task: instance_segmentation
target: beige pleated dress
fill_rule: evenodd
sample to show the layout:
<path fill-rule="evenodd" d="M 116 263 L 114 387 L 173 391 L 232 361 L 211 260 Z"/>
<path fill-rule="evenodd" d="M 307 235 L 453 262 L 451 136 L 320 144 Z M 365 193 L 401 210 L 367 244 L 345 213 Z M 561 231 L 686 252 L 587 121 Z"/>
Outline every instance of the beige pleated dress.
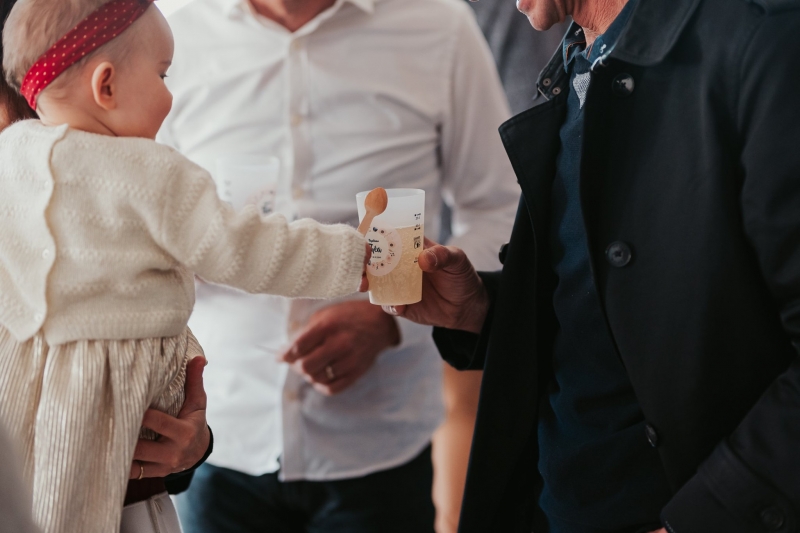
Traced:
<path fill-rule="evenodd" d="M 233 286 L 246 291 L 297 297 L 332 298 L 355 291 L 360 282 L 365 252 L 363 237 L 348 226 L 324 226 L 308 219 L 290 223 L 279 215 L 262 218 L 255 207 L 236 212 L 219 200 L 210 175 L 175 152 L 150 140 L 106 137 L 25 120 L 0 133 L 0 418 L 23 459 L 22 471 L 33 492 L 33 519 L 44 533 L 117 533 L 126 485 L 143 414 L 149 405 L 176 416 L 182 404 L 186 362 L 203 351 L 186 325 L 194 304 L 194 273 L 209 282 Z"/>

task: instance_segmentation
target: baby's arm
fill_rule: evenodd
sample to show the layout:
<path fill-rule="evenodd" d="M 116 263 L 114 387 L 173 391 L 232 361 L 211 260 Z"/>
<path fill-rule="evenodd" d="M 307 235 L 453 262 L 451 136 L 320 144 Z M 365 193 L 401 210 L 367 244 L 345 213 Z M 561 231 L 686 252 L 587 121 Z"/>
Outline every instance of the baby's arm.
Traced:
<path fill-rule="evenodd" d="M 237 212 L 219 199 L 214 182 L 206 171 L 175 154 L 174 164 L 165 187 L 164 205 L 157 237 L 159 243 L 181 263 L 208 281 L 231 286 L 250 292 L 267 293 L 291 297 L 332 298 L 355 292 L 360 284 L 366 251 L 363 237 L 351 227 L 343 225 L 324 225 L 309 219 L 289 223 L 281 214 L 262 217 L 254 205 Z"/>

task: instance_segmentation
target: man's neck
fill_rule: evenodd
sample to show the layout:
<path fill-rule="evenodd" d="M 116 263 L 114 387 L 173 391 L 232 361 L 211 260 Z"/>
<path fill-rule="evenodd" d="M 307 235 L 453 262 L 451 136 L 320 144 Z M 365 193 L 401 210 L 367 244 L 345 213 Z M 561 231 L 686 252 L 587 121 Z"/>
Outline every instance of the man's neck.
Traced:
<path fill-rule="evenodd" d="M 593 44 L 597 37 L 603 34 L 617 17 L 629 0 L 576 0 L 573 9 L 572 15 L 575 22 L 583 28 L 587 41 L 587 46 Z"/>
<path fill-rule="evenodd" d="M 336 0 L 248 0 L 251 4 L 257 13 L 283 26 L 292 32 L 296 31 L 334 4 Z"/>

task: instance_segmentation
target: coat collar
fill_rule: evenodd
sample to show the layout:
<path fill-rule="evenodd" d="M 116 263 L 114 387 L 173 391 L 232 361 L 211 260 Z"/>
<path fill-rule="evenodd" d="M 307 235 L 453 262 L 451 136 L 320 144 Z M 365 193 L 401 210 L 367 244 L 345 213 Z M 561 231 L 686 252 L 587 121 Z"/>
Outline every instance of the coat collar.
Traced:
<path fill-rule="evenodd" d="M 639 0 L 626 27 L 621 34 L 617 43 L 607 54 L 598 58 L 594 65 L 604 65 L 609 58 L 640 66 L 650 66 L 660 63 L 673 48 L 688 22 L 696 10 L 701 0 Z M 568 77 L 565 75 L 563 54 L 560 47 L 540 76 L 537 83 L 540 94 L 548 100 L 562 93 Z M 567 33 L 568 36 L 579 30 L 579 26 L 573 22 Z"/>
<path fill-rule="evenodd" d="M 650 66 L 660 63 L 673 48 L 699 4 L 701 0 L 641 0 L 635 8 L 628 26 L 621 36 L 610 56 L 625 62 L 640 66 Z"/>

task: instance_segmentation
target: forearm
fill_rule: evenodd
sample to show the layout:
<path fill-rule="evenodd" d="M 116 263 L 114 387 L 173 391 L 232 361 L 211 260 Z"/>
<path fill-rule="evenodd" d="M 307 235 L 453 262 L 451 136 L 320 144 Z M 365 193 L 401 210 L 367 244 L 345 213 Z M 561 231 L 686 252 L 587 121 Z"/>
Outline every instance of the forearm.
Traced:
<path fill-rule="evenodd" d="M 227 285 L 253 293 L 264 293 L 290 297 L 331 298 L 355 292 L 360 282 L 366 250 L 363 237 L 352 228 L 343 225 L 326 226 L 309 219 L 289 223 L 280 215 L 261 218 L 256 211 L 247 210 L 237 213 L 224 209 L 219 211 L 207 232 L 188 255 L 187 266 L 207 281 Z"/>
<path fill-rule="evenodd" d="M 493 304 L 497 294 L 502 272 L 479 273 L 488 297 L 488 305 L 487 312 L 481 315 L 479 333 L 455 329 L 435 328 L 433 334 L 434 340 L 441 355 L 446 362 L 458 370 L 482 370 L 484 366 L 486 353 L 493 322 Z"/>
<path fill-rule="evenodd" d="M 204 170 L 174 155 L 173 177 L 161 193 L 164 198 L 176 200 L 161 202 L 161 214 L 153 218 L 159 221 L 151 230 L 159 245 L 180 263 L 207 281 L 230 286 L 254 293 L 264 293 L 290 297 L 330 298 L 356 292 L 361 281 L 366 253 L 364 238 L 351 227 L 343 225 L 324 225 L 309 219 L 288 222 L 282 215 L 262 216 L 255 206 L 247 206 L 237 212 L 218 197 L 213 180 Z"/>

